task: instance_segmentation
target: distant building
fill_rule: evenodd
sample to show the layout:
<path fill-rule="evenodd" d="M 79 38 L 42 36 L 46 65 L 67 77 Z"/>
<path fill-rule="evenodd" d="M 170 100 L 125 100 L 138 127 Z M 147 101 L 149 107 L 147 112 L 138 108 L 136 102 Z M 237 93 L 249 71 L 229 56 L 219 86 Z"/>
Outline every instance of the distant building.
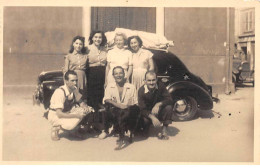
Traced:
<path fill-rule="evenodd" d="M 235 54 L 234 56 L 243 61 L 247 61 L 250 62 L 250 69 L 252 70 L 254 69 L 255 59 L 255 8 L 250 7 L 252 8 L 235 8 L 235 50 Z"/>

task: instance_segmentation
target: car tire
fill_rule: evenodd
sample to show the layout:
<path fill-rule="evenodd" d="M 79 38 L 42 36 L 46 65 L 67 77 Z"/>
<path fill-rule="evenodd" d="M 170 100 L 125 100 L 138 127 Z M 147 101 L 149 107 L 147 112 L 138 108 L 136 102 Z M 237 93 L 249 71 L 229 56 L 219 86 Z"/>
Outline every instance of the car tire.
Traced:
<path fill-rule="evenodd" d="M 186 121 L 190 120 L 194 118 L 198 110 L 198 107 L 197 102 L 193 97 L 189 96 L 184 96 L 186 97 L 180 97 L 182 98 L 175 99 L 173 106 L 174 107 L 173 110 L 173 114 L 172 119 L 176 121 Z M 178 101 L 184 101 L 186 105 L 186 108 L 182 111 L 181 112 L 176 109 L 176 108 Z"/>

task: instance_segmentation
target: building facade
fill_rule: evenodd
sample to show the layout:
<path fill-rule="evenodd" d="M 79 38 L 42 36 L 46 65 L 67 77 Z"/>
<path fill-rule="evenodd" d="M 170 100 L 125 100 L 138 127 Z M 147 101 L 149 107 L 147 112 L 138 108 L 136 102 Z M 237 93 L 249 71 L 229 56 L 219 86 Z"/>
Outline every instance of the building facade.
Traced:
<path fill-rule="evenodd" d="M 82 35 L 86 37 L 86 43 L 91 30 L 113 31 L 117 27 L 119 27 L 156 33 L 163 35 L 169 40 L 173 40 L 175 45 L 169 50 L 177 55 L 185 64 L 191 72 L 199 76 L 208 84 L 213 85 L 213 92 L 219 93 L 232 91 L 232 58 L 234 51 L 234 8 L 199 8 L 139 7 L 4 7 L 4 85 L 15 84 L 34 84 L 38 74 L 42 71 L 61 69 L 64 63 L 64 55 L 68 52 L 72 38 L 77 35 Z M 9 76 L 13 76 L 10 80 Z"/>
<path fill-rule="evenodd" d="M 255 59 L 255 8 L 236 8 L 235 11 L 235 42 L 236 52 L 235 57 L 242 60 L 242 61 L 246 61 L 250 62 L 250 69 L 254 71 Z"/>

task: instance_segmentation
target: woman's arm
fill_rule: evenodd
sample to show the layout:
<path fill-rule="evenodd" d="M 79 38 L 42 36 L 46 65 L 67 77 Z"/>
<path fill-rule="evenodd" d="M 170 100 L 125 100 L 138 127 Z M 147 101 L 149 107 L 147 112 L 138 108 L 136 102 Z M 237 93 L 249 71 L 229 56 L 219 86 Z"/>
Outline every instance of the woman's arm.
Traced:
<path fill-rule="evenodd" d="M 154 63 L 152 58 L 150 58 L 149 61 L 149 70 L 154 70 Z"/>
<path fill-rule="evenodd" d="M 110 62 L 107 62 L 106 70 L 105 77 L 105 88 L 107 86 L 107 82 L 108 74 L 110 70 Z"/>
<path fill-rule="evenodd" d="M 69 60 L 67 55 L 65 58 L 65 62 L 63 71 L 64 73 L 68 71 L 69 69 Z"/>
<path fill-rule="evenodd" d="M 133 65 L 129 65 L 126 78 L 127 78 L 128 83 L 131 75 L 132 75 L 133 69 Z"/>
<path fill-rule="evenodd" d="M 127 72 L 126 76 L 127 74 L 126 78 L 129 83 L 129 81 L 133 71 L 133 57 L 132 52 L 129 51 L 128 60 L 128 68 Z"/>

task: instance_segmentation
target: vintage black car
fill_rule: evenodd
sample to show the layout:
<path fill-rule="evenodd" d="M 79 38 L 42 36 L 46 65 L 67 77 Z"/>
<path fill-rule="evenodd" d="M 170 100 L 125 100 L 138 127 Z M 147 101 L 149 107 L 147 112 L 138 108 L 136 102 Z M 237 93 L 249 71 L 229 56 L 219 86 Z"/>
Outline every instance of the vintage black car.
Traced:
<path fill-rule="evenodd" d="M 186 67 L 180 60 L 177 56 L 170 52 L 158 50 L 151 50 L 154 54 L 153 58 L 155 65 L 155 69 L 159 80 L 165 84 L 174 101 L 173 108 L 174 114 L 173 119 L 182 121 L 189 120 L 193 119 L 199 108 L 200 109 L 205 110 L 209 110 L 213 108 L 212 90 L 211 86 L 205 84 L 201 78 L 191 73 Z M 61 70 L 59 71 L 53 71 L 43 72 L 39 75 L 37 88 L 33 96 L 34 103 L 38 104 L 42 103 L 46 110 L 50 104 L 50 99 L 55 89 L 62 85 L 63 85 L 63 74 Z"/>

